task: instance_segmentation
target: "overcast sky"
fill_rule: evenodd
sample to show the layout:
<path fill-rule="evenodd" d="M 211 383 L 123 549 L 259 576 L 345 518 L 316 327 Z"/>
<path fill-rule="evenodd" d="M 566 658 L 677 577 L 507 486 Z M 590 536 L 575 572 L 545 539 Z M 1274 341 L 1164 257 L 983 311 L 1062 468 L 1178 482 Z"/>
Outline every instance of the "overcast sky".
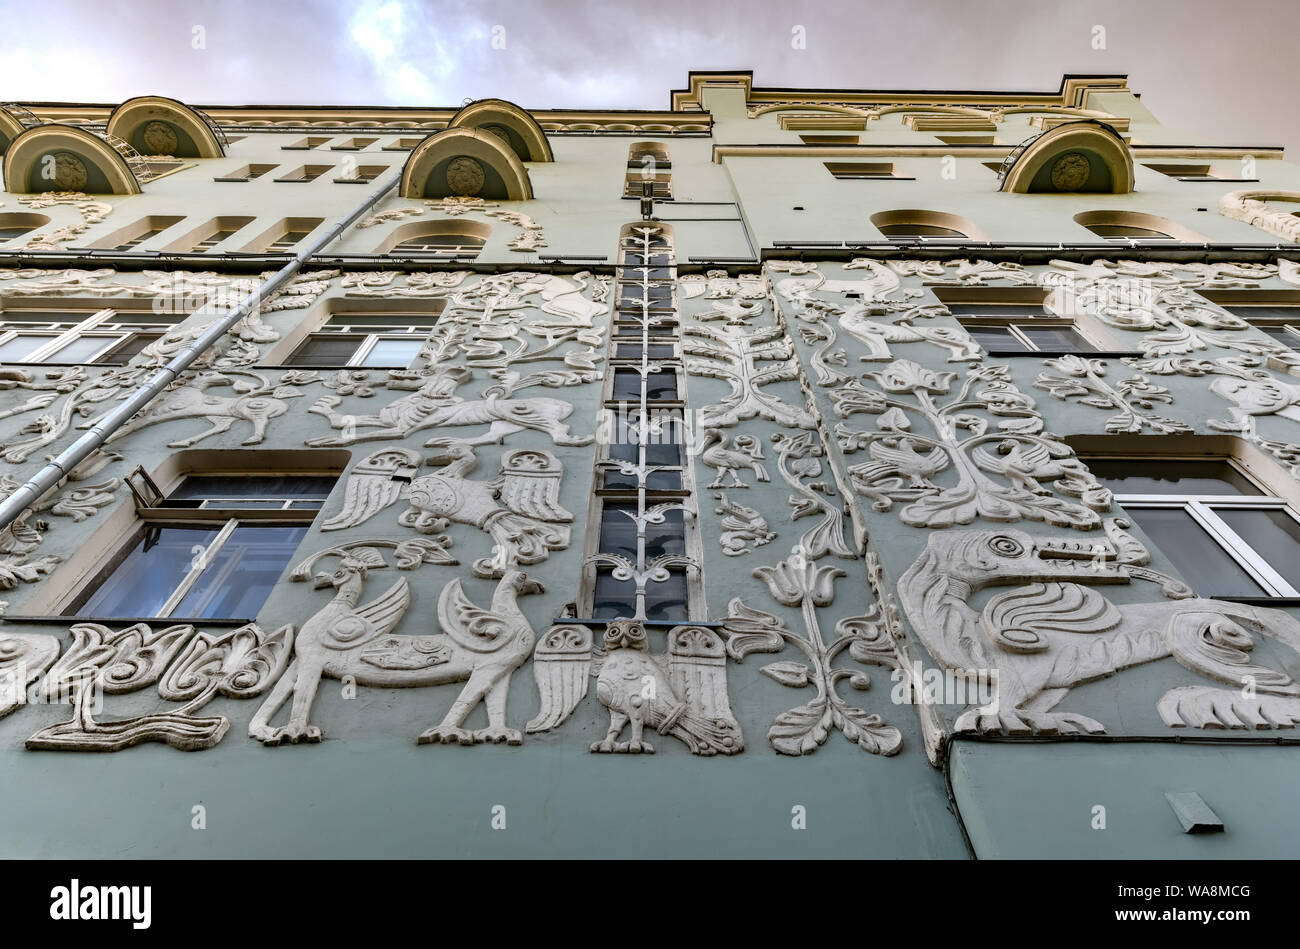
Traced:
<path fill-rule="evenodd" d="M 205 3 L 167 0 L 0 0 L 0 100 L 114 103 L 139 94 L 164 94 L 195 104 L 368 104 L 453 107 L 470 98 L 498 96 L 531 108 L 667 108 L 671 88 L 683 87 L 690 69 L 754 69 L 756 85 L 899 89 L 1055 90 L 1064 73 L 1123 73 L 1158 119 L 1207 139 L 1248 146 L 1283 145 L 1300 154 L 1299 0 L 824 0 L 798 4 L 776 0 L 536 0 L 532 2 L 477 2 L 473 0 L 223 0 Z M 803 27 L 804 48 L 794 48 L 795 27 Z"/>

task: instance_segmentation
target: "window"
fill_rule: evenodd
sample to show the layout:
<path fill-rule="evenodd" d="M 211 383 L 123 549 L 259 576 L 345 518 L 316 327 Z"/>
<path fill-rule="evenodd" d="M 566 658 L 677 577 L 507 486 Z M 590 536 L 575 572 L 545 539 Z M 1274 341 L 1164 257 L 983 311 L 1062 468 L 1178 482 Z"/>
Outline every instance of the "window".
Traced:
<path fill-rule="evenodd" d="M 643 198 L 646 185 L 650 186 L 652 196 L 656 200 L 672 200 L 671 160 L 667 147 L 661 143 L 640 142 L 630 145 L 625 180 L 623 198 Z"/>
<path fill-rule="evenodd" d="M 310 136 L 292 144 L 281 146 L 282 150 L 307 150 L 319 148 L 326 144 L 330 140 L 330 136 Z"/>
<path fill-rule="evenodd" d="M 165 498 L 139 468 L 131 478 L 141 525 L 62 615 L 102 619 L 254 619 L 334 486 L 336 476 L 280 475 L 189 475 Z"/>
<path fill-rule="evenodd" d="M 348 366 L 405 369 L 413 364 L 439 319 L 440 314 L 408 310 L 377 312 L 336 312 L 300 344 L 285 361 L 285 366 L 344 367 Z"/>
<path fill-rule="evenodd" d="M 1180 181 L 1257 181 L 1257 178 L 1245 178 L 1236 173 L 1220 170 L 1208 164 L 1182 164 L 1146 163 L 1145 167 L 1166 176 L 1173 177 Z"/>
<path fill-rule="evenodd" d="M 1072 320 L 1045 315 L 1041 305 L 954 302 L 945 304 L 975 341 L 991 354 L 1002 355 L 1033 352 L 1078 353 L 1096 352 L 1097 348 L 1076 329 Z"/>
<path fill-rule="evenodd" d="M 914 178 L 896 175 L 893 163 L 887 162 L 826 162 L 824 167 L 837 179 L 881 179 L 914 180 Z"/>
<path fill-rule="evenodd" d="M 888 240 L 925 242 L 936 241 L 968 240 L 987 241 L 987 236 L 969 220 L 958 215 L 936 211 L 907 209 L 878 212 L 871 215 L 870 221 Z"/>
<path fill-rule="evenodd" d="M 477 257 L 485 243 L 483 238 L 465 234 L 434 234 L 410 238 L 399 243 L 392 248 L 391 253 L 413 256 L 436 260 L 471 259 Z"/>
<path fill-rule="evenodd" d="M 383 146 L 382 149 L 389 151 L 404 151 L 414 149 L 422 139 L 420 138 L 400 138 L 395 141 Z"/>
<path fill-rule="evenodd" d="M 379 139 L 372 137 L 366 138 L 355 138 L 345 139 L 338 143 L 331 146 L 331 150 L 360 150 L 365 148 L 377 141 Z"/>
<path fill-rule="evenodd" d="M 860 136 L 854 135 L 814 134 L 799 135 L 804 145 L 856 145 L 860 143 Z"/>
<path fill-rule="evenodd" d="M 935 137 L 940 141 L 949 145 L 991 145 L 995 144 L 994 136 L 990 134 L 985 135 L 936 135 Z"/>
<path fill-rule="evenodd" d="M 372 181 L 389 169 L 387 165 L 363 165 L 356 167 L 353 177 L 337 177 L 332 180 L 336 183 L 367 183 Z"/>
<path fill-rule="evenodd" d="M 1228 458 L 1208 460 L 1086 458 L 1087 467 L 1114 493 L 1117 501 L 1199 595 L 1210 597 L 1292 597 L 1300 595 L 1300 522 L 1285 501 L 1270 494 Z"/>
<path fill-rule="evenodd" d="M 198 253 L 207 251 L 234 235 L 244 227 L 253 222 L 254 218 L 249 216 L 215 218 L 193 230 L 177 241 L 163 249 L 167 251 Z"/>
<path fill-rule="evenodd" d="M 123 228 L 121 228 L 89 246 L 94 249 L 101 249 L 127 251 L 154 237 L 183 220 L 183 215 L 151 215 Z"/>
<path fill-rule="evenodd" d="M 50 222 L 50 218 L 44 215 L 25 213 L 0 213 L 0 243 L 20 237 Z"/>
<path fill-rule="evenodd" d="M 226 175 L 215 177 L 213 181 L 222 182 L 247 182 L 265 175 L 278 166 L 271 164 L 249 164 L 238 168 Z"/>
<path fill-rule="evenodd" d="M 1075 214 L 1074 220 L 1097 236 L 1109 240 L 1120 242 L 1204 242 L 1206 238 L 1168 219 L 1141 212 L 1117 211 L 1091 211 Z"/>
<path fill-rule="evenodd" d="M 1199 294 L 1221 307 L 1271 338 L 1289 348 L 1300 350 L 1300 291 L 1206 290 Z"/>
<path fill-rule="evenodd" d="M 333 169 L 333 165 L 303 165 L 281 177 L 275 179 L 275 181 L 288 183 L 299 182 L 310 182 Z"/>
<path fill-rule="evenodd" d="M 692 591 L 689 576 L 699 559 L 691 559 L 697 539 L 686 511 L 693 485 L 685 450 L 687 435 L 680 380 L 681 362 L 678 321 L 674 310 L 672 253 L 661 227 L 630 225 L 621 240 L 610 364 L 612 372 L 606 374 L 605 409 L 611 431 L 600 442 L 596 499 L 599 528 L 596 551 L 587 559 L 586 587 L 593 619 L 636 618 L 667 623 L 684 622 L 691 616 Z M 650 569 L 657 560 L 663 570 L 657 574 Z M 629 567 L 627 579 L 614 576 Z"/>
<path fill-rule="evenodd" d="M 183 314 L 156 313 L 151 310 L 122 310 L 106 309 L 95 311 L 28 309 L 8 309 L 1 314 L 3 322 L 0 326 L 0 363 L 36 363 L 121 366 L 171 329 L 183 318 Z"/>

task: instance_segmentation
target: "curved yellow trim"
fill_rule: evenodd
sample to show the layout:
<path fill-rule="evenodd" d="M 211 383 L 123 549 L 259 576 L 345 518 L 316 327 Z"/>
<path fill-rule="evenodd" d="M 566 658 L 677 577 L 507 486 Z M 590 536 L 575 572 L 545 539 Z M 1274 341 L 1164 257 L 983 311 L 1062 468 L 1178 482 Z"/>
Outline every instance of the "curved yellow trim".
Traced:
<path fill-rule="evenodd" d="M 531 114 L 513 103 L 504 100 L 492 98 L 479 100 L 468 104 L 458 111 L 448 124 L 448 128 L 477 128 L 486 124 L 498 124 L 506 126 L 518 133 L 526 144 L 528 153 L 524 160 L 536 162 L 553 162 L 553 155 L 545 133 Z"/>
<path fill-rule="evenodd" d="M 505 183 L 508 200 L 530 200 L 533 196 L 528 172 L 512 148 L 493 133 L 470 128 L 449 128 L 423 139 L 412 151 L 403 167 L 400 188 L 400 196 L 408 198 L 443 197 L 452 193 L 440 186 L 432 194 L 426 194 L 426 183 L 434 168 L 445 158 L 464 155 L 479 160 L 497 172 Z"/>
<path fill-rule="evenodd" d="M 0 143 L 0 147 L 4 147 L 4 142 L 11 142 L 24 131 L 24 127 L 22 123 L 7 111 L 0 107 L 0 136 L 3 136 L 4 141 Z"/>
<path fill-rule="evenodd" d="M 68 151 L 93 164 L 109 183 L 109 194 L 137 194 L 141 192 L 141 186 L 123 157 L 103 140 L 88 131 L 72 126 L 57 124 L 44 124 L 27 129 L 13 140 L 4 157 L 3 169 L 4 189 L 12 193 L 28 193 L 27 186 L 31 169 L 41 156 L 55 150 Z"/>
<path fill-rule="evenodd" d="M 895 209 L 871 214 L 870 222 L 884 233 L 883 227 L 898 224 L 927 225 L 952 229 L 965 235 L 968 239 L 978 241 L 990 241 L 988 235 L 968 218 L 950 213 L 919 209 Z"/>
<path fill-rule="evenodd" d="M 1082 119 L 1096 119 L 1104 121 L 1116 117 L 1106 112 L 1075 107 L 1038 105 L 1040 106 L 1016 106 L 993 110 L 989 115 L 993 121 L 1000 122 L 1004 116 L 1027 113 L 1072 116 Z"/>
<path fill-rule="evenodd" d="M 774 112 L 825 112 L 837 114 L 843 114 L 858 117 L 869 117 L 873 114 L 870 110 L 851 107 L 816 103 L 800 104 L 780 103 L 751 109 L 747 114 L 750 119 Z"/>
<path fill-rule="evenodd" d="M 1037 173 L 1052 160 L 1070 151 L 1087 150 L 1101 158 L 1111 176 L 1111 194 L 1130 194 L 1134 188 L 1134 170 L 1131 152 L 1121 137 L 1107 126 L 1095 121 L 1088 120 L 1062 124 L 1042 134 L 1027 147 L 1007 173 L 1000 190 L 1009 193 L 1027 193 Z"/>
<path fill-rule="evenodd" d="M 1092 225 L 1126 226 L 1146 229 L 1182 242 L 1197 243 L 1207 242 L 1208 238 L 1167 218 L 1143 212 L 1114 209 L 1104 209 L 1081 212 L 1074 215 L 1074 221 L 1084 227 L 1091 229 Z"/>
<path fill-rule="evenodd" d="M 987 119 L 989 115 L 988 111 L 971 107 L 953 106 L 905 105 L 899 105 L 879 108 L 873 111 L 873 118 L 878 118 L 884 115 L 898 113 L 935 114 L 958 115 Z"/>
<path fill-rule="evenodd" d="M 436 236 L 451 236 L 466 237 L 480 240 L 485 244 L 491 233 L 491 226 L 477 221 L 460 219 L 414 222 L 399 226 L 388 234 L 375 253 L 384 254 L 393 250 L 402 243 L 413 238 Z"/>
<path fill-rule="evenodd" d="M 181 157 L 218 158 L 224 157 L 224 149 L 207 123 L 193 110 L 179 101 L 165 97 L 149 95 L 132 98 L 117 106 L 107 119 L 106 132 L 128 142 L 139 127 L 151 121 L 162 121 L 175 125 L 184 131 L 194 142 L 200 153 L 196 156 L 185 156 Z"/>
<path fill-rule="evenodd" d="M 1258 190 L 1245 190 L 1227 193 L 1219 200 L 1219 211 L 1223 215 L 1261 229 L 1290 242 L 1300 243 L 1300 218 L 1292 213 L 1269 207 L 1266 201 L 1300 202 L 1300 191 Z"/>

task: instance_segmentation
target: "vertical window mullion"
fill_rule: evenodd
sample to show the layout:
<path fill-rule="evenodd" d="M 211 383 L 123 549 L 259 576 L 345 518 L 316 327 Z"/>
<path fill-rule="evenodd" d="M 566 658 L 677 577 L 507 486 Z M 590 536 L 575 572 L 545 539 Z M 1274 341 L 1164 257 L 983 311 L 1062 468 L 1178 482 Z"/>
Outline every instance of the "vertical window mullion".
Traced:
<path fill-rule="evenodd" d="M 1281 575 L 1203 501 L 1191 501 L 1188 506 L 1192 511 L 1193 517 L 1198 520 L 1211 536 L 1240 566 L 1265 587 L 1272 596 L 1295 596 L 1300 595 Z"/>
<path fill-rule="evenodd" d="M 231 518 L 223 526 L 218 534 L 199 556 L 189 572 L 159 611 L 159 616 L 164 617 L 170 616 L 173 610 L 181 603 L 210 564 L 213 558 L 229 538 L 238 524 L 237 518 Z"/>

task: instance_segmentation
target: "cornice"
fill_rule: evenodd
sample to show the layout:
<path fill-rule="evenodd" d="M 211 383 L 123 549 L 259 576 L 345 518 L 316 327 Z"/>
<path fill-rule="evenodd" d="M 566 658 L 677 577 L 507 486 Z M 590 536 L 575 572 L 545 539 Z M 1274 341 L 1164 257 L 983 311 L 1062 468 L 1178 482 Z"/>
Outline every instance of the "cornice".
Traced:
<path fill-rule="evenodd" d="M 767 87 L 753 86 L 753 70 L 738 71 L 693 71 L 689 73 L 687 88 L 671 91 L 671 106 L 674 111 L 702 111 L 702 94 L 705 86 L 734 86 L 742 89 L 750 106 L 760 106 L 789 101 L 793 104 L 836 104 L 860 107 L 899 105 L 977 105 L 994 108 L 1016 105 L 1049 105 L 1085 108 L 1092 93 L 1127 90 L 1127 77 L 1123 75 L 1064 75 L 1057 91 L 889 90 L 867 90 Z"/>

